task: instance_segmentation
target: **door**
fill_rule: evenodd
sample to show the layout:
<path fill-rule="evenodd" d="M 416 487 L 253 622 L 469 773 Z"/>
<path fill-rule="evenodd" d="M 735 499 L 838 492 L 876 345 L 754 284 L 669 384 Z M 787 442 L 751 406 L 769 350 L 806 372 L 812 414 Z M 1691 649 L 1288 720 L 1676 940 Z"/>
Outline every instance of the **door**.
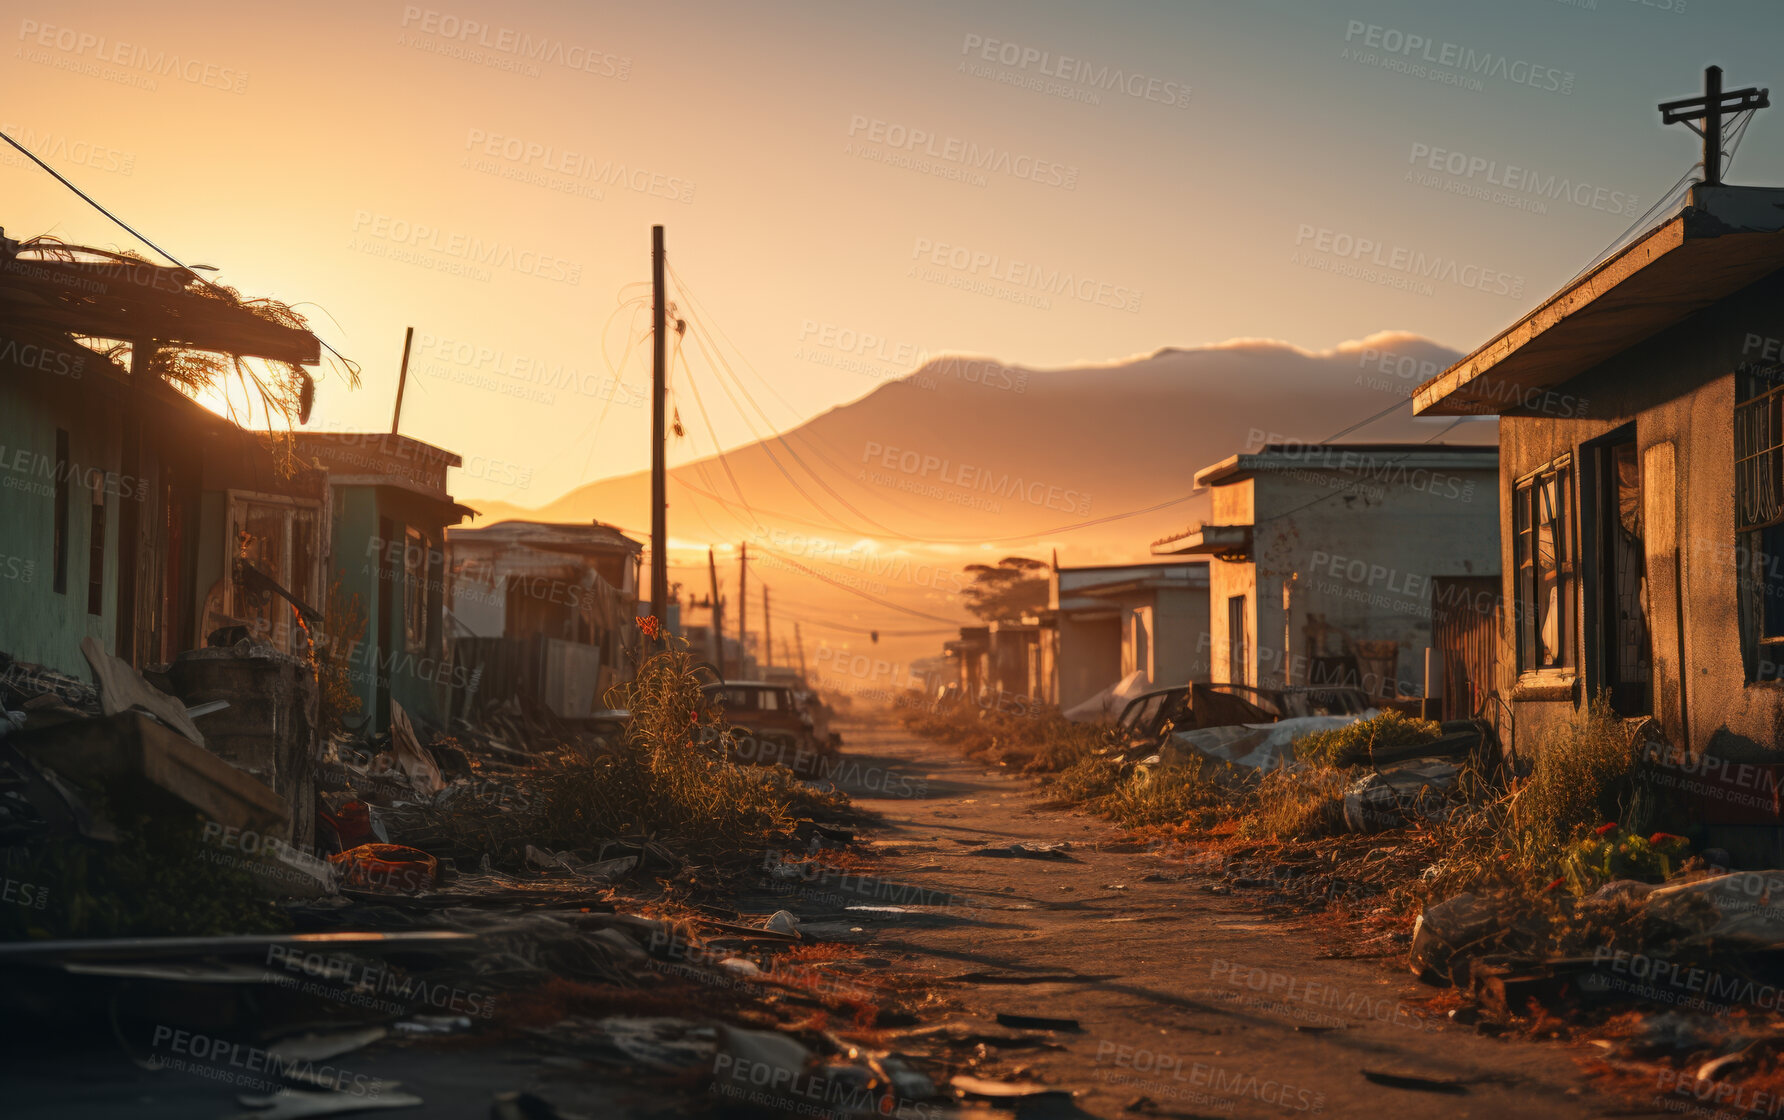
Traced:
<path fill-rule="evenodd" d="M 1501 578 L 1496 576 L 1433 577 L 1433 645 L 1441 655 L 1443 670 L 1442 693 L 1442 718 L 1446 720 L 1468 719 L 1482 713 L 1489 698 L 1498 691 L 1497 672 L 1503 597 Z"/>
<path fill-rule="evenodd" d="M 1651 696 L 1654 715 L 1671 743 L 1688 748 L 1687 690 L 1683 656 L 1685 617 L 1677 518 L 1676 461 L 1675 445 L 1669 441 L 1648 446 L 1642 454 L 1642 511 L 1652 674 Z"/>
<path fill-rule="evenodd" d="M 1232 596 L 1228 600 L 1227 639 L 1228 643 L 1228 683 L 1241 684 L 1252 683 L 1248 671 L 1249 659 L 1249 644 L 1248 617 L 1245 596 Z"/>
<path fill-rule="evenodd" d="M 1633 436 L 1598 448 L 1597 546 L 1598 619 L 1596 631 L 1604 688 L 1615 711 L 1624 717 L 1652 715 L 1652 647 L 1650 642 L 1642 470 Z"/>

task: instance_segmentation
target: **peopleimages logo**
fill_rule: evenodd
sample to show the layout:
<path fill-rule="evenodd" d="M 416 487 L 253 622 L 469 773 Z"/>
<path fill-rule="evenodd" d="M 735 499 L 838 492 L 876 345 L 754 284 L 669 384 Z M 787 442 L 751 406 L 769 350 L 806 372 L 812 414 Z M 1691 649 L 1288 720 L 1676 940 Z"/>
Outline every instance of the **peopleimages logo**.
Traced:
<path fill-rule="evenodd" d="M 876 462 L 879 467 L 909 476 L 971 491 L 982 491 L 1003 498 L 1012 498 L 1046 508 L 1085 515 L 1090 512 L 1091 496 L 1073 489 L 1066 489 L 1040 481 L 1029 481 L 1006 471 L 1000 474 L 993 469 L 963 463 L 913 450 L 904 450 L 867 440 L 862 457 L 862 463 Z"/>
<path fill-rule="evenodd" d="M 961 53 L 980 62 L 993 63 L 1044 78 L 1058 79 L 1067 89 L 1076 86 L 1083 95 L 1096 91 L 1121 93 L 1133 98 L 1187 109 L 1191 90 L 1187 84 L 1112 67 L 1011 42 L 969 33 L 964 38 Z M 980 77 L 996 77 L 963 61 L 960 70 Z"/>
<path fill-rule="evenodd" d="M 1566 201 L 1580 207 L 1602 211 L 1615 216 L 1635 215 L 1639 196 L 1551 174 L 1545 175 L 1533 169 L 1414 141 L 1411 147 L 1405 181 L 1496 202 L 1523 203 L 1519 208 L 1530 209 L 1541 205 L 1537 200 Z M 1426 172 L 1437 173 L 1451 177 L 1448 181 Z"/>
<path fill-rule="evenodd" d="M 1302 252 L 1315 253 L 1397 273 L 1409 281 L 1450 283 L 1463 288 L 1512 297 L 1522 296 L 1524 277 L 1469 263 L 1465 264 L 1456 258 L 1385 244 L 1377 240 L 1310 224 L 1298 224 L 1295 242 L 1297 253 L 1290 263 L 1305 263 L 1298 259 Z"/>
<path fill-rule="evenodd" d="M 1065 295 L 1083 302 L 1133 313 L 1140 311 L 1143 293 L 1105 280 L 1076 276 L 1070 270 L 1046 267 L 1016 259 L 1005 259 L 1003 255 L 918 237 L 913 242 L 912 259 L 921 263 L 951 270 L 963 276 L 1008 285 L 1010 290 L 1030 294 Z"/>
<path fill-rule="evenodd" d="M 1356 61 L 1381 64 L 1388 60 L 1403 64 L 1413 60 L 1463 74 L 1493 78 L 1545 91 L 1572 94 L 1574 82 L 1573 73 L 1488 51 L 1480 51 L 1451 42 L 1433 40 L 1424 36 L 1357 20 L 1349 20 L 1343 41 L 1380 53 L 1356 56 Z M 1479 89 L 1478 81 L 1471 87 Z"/>
<path fill-rule="evenodd" d="M 920 160 L 932 160 L 970 172 L 1002 175 L 1068 190 L 1076 190 L 1079 168 L 1009 150 L 992 144 L 983 144 L 854 113 L 850 120 L 848 135 L 856 144 L 845 148 L 845 154 L 856 154 L 868 150 L 867 145 L 921 157 L 916 170 L 929 170 Z M 981 175 L 975 184 L 986 185 Z"/>

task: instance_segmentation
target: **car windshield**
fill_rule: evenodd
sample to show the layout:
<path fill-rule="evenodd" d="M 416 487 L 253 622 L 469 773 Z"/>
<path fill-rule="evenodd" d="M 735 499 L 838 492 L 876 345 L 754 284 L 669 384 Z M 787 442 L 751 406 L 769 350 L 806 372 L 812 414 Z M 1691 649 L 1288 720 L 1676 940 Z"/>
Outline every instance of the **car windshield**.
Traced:
<path fill-rule="evenodd" d="M 782 688 L 755 688 L 731 686 L 712 690 L 729 712 L 752 711 L 778 711 L 791 710 L 791 701 Z"/>

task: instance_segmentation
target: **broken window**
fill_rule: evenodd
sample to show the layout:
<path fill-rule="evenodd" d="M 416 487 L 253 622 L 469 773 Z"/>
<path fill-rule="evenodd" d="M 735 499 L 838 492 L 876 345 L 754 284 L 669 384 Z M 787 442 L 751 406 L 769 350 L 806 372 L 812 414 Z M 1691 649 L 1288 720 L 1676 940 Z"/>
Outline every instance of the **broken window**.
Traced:
<path fill-rule="evenodd" d="M 1563 458 L 1519 482 L 1514 490 L 1514 522 L 1517 580 L 1516 610 L 1519 671 L 1565 668 L 1575 666 L 1573 631 L 1575 582 L 1571 458 Z"/>
<path fill-rule="evenodd" d="M 302 654 L 305 641 L 302 629 L 294 625 L 294 605 L 268 587 L 267 582 L 244 576 L 250 568 L 313 609 L 320 598 L 319 508 L 316 503 L 234 492 L 230 494 L 230 520 L 233 549 L 226 612 L 248 626 L 257 638 L 284 652 Z"/>
<path fill-rule="evenodd" d="M 432 587 L 431 572 L 433 551 L 426 536 L 414 528 L 407 528 L 405 532 L 404 565 L 404 630 L 406 649 L 414 654 L 424 652 L 428 646 L 430 613 L 428 609 Z"/>
<path fill-rule="evenodd" d="M 1741 634 L 1748 681 L 1779 679 L 1784 661 L 1784 367 L 1769 364 L 1742 366 L 1736 377 L 1737 404 L 1734 411 L 1736 565 L 1739 573 Z"/>

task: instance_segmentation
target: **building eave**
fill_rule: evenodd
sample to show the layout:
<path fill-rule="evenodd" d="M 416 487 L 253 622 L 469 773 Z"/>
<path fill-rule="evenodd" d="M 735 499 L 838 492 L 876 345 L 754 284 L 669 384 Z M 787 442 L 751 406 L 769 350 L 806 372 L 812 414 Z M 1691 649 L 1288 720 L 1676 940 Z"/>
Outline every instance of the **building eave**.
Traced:
<path fill-rule="evenodd" d="M 1516 415 L 1545 409 L 1548 391 L 1784 266 L 1784 188 L 1698 187 L 1692 189 L 1685 209 L 1566 287 L 1499 334 L 1426 383 L 1413 394 L 1415 415 Z"/>

